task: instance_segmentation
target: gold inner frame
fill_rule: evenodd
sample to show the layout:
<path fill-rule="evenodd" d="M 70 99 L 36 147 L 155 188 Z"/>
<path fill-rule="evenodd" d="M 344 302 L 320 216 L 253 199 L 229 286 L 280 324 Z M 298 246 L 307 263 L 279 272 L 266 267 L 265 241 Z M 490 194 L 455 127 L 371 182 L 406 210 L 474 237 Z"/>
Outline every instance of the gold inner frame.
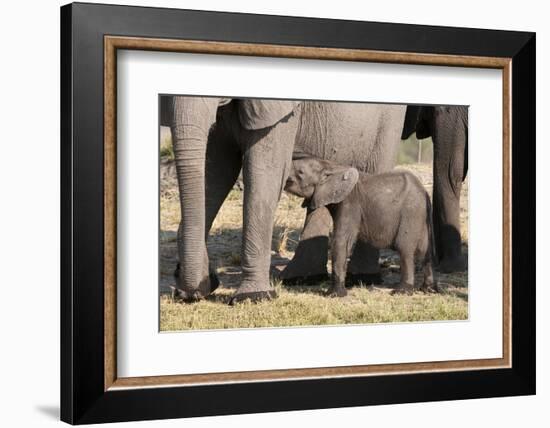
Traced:
<path fill-rule="evenodd" d="M 374 375 L 504 368 L 511 367 L 511 197 L 512 186 L 511 151 L 511 58 L 486 57 L 375 51 L 363 50 L 221 42 L 179 40 L 111 36 L 104 36 L 104 387 L 105 391 L 112 389 L 225 383 L 336 377 L 349 377 Z M 116 176 L 116 83 L 117 49 L 252 56 L 370 62 L 502 69 L 503 87 L 503 321 L 502 325 L 503 343 L 502 358 L 371 365 L 217 373 L 118 378 L 116 364 Z"/>

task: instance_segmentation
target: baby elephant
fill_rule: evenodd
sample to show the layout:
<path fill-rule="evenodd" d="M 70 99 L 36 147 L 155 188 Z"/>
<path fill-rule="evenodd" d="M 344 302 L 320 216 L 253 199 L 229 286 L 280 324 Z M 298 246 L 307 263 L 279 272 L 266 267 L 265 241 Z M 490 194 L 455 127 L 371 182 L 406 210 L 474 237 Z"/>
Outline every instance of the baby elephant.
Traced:
<path fill-rule="evenodd" d="M 414 284 L 415 255 L 419 257 L 423 265 L 424 280 L 421 289 L 426 292 L 437 292 L 438 288 L 435 282 L 432 268 L 433 242 L 430 199 L 425 189 L 416 176 L 407 171 L 395 171 L 374 175 L 359 173 L 355 168 L 344 166 L 302 154 L 294 155 L 293 167 L 284 189 L 297 196 L 305 198 L 304 204 L 313 210 L 326 205 L 333 217 L 334 229 L 332 243 L 332 285 L 328 293 L 332 296 L 344 296 L 348 293 L 345 288 L 346 265 L 358 238 L 378 249 L 391 248 L 399 252 L 401 261 L 401 280 L 398 288 L 393 293 L 412 293 Z"/>

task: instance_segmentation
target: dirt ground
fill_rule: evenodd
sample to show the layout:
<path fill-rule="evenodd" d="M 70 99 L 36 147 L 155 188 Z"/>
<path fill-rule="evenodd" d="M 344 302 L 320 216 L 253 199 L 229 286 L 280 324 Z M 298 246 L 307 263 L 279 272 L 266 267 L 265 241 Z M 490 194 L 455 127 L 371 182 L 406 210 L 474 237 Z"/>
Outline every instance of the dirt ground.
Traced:
<path fill-rule="evenodd" d="M 278 291 L 279 299 L 254 305 L 247 304 L 229 308 L 226 304 L 241 277 L 240 258 L 242 216 L 242 191 L 236 186 L 227 198 L 214 222 L 207 244 L 210 257 L 215 266 L 221 283 L 220 287 L 209 300 L 189 305 L 173 302 L 169 296 L 170 288 L 175 282 L 173 274 L 177 261 L 176 234 L 180 217 L 178 194 L 172 162 L 165 160 L 161 166 L 161 193 L 160 270 L 161 330 L 172 330 L 214 328 L 227 328 L 379 322 L 389 322 L 464 319 L 468 317 L 468 289 L 467 272 L 451 274 L 437 274 L 442 294 L 435 296 L 416 293 L 412 296 L 389 296 L 392 287 L 399 282 L 399 257 L 395 251 L 382 250 L 380 261 L 382 268 L 383 284 L 366 287 L 355 287 L 345 299 L 333 299 L 322 296 L 322 290 L 328 288 L 328 284 L 323 283 L 316 287 L 282 287 L 276 276 L 293 256 L 305 216 L 305 210 L 300 207 L 302 200 L 284 193 L 276 211 L 272 245 L 272 270 L 273 282 Z M 461 208 L 461 229 L 464 253 L 468 254 L 468 181 L 462 187 Z M 432 170 L 430 164 L 410 164 L 397 167 L 409 170 L 418 176 L 431 195 L 432 189 Z M 416 281 L 420 282 L 421 271 Z"/>

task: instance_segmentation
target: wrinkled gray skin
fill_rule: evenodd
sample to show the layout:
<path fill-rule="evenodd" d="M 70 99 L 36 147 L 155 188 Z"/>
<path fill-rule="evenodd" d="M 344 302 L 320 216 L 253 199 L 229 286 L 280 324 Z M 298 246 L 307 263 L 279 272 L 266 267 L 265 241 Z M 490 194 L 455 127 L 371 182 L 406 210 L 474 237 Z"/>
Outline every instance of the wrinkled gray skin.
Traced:
<path fill-rule="evenodd" d="M 406 139 L 414 132 L 419 139 L 432 137 L 434 150 L 433 165 L 433 213 L 434 233 L 439 261 L 439 270 L 446 273 L 466 270 L 466 260 L 462 253 L 462 246 L 460 230 L 460 198 L 462 183 L 467 175 L 468 111 L 466 106 L 424 106 L 408 105 L 401 138 Z M 307 216 L 294 257 L 281 274 L 282 282 L 287 285 L 307 283 L 314 284 L 328 278 L 327 261 L 328 236 L 332 222 L 328 211 L 324 209 L 313 211 L 308 209 Z M 347 280 L 351 285 L 361 281 L 365 283 L 380 283 L 377 253 L 359 241 L 348 266 Z M 373 172 L 359 163 L 340 162 L 368 172 Z"/>
<path fill-rule="evenodd" d="M 357 165 L 361 169 L 372 173 L 389 170 L 394 165 L 405 115 L 405 106 L 344 103 L 300 102 L 254 99 L 228 99 L 176 96 L 161 98 L 161 124 L 168 124 L 171 128 L 180 196 L 182 219 L 178 232 L 178 249 L 181 268 L 177 280 L 177 292 L 180 298 L 191 301 L 204 298 L 218 285 L 215 275 L 209 272 L 209 261 L 205 242 L 215 216 L 234 183 L 242 166 L 244 184 L 242 262 L 242 281 L 233 298 L 233 303 L 248 298 L 254 300 L 275 297 L 269 279 L 271 240 L 275 209 L 291 167 L 292 154 L 295 149 L 344 164 Z M 365 259 L 361 266 L 377 265 L 377 252 L 370 249 L 364 252 Z"/>
<path fill-rule="evenodd" d="M 432 243 L 431 204 L 428 194 L 416 176 L 406 171 L 395 171 L 372 175 L 360 173 L 355 168 L 341 165 L 305 155 L 294 156 L 293 167 L 285 186 L 286 191 L 306 199 L 305 203 L 313 210 L 327 206 L 334 222 L 334 231 L 332 241 L 332 286 L 328 291 L 328 295 L 341 297 L 346 295 L 345 281 L 348 260 L 357 241 L 362 241 L 378 249 L 391 248 L 399 252 L 401 260 L 401 283 L 392 293 L 412 293 L 414 286 L 415 255 L 422 261 L 424 279 L 421 289 L 426 292 L 437 292 L 437 286 L 434 281 L 432 262 Z"/>
<path fill-rule="evenodd" d="M 432 137 L 434 150 L 433 173 L 434 177 L 433 200 L 433 218 L 436 247 L 439 260 L 439 271 L 444 272 L 464 271 L 466 267 L 466 260 L 462 253 L 462 246 L 460 228 L 460 199 L 462 184 L 466 177 L 468 168 L 468 110 L 466 106 L 408 106 L 405 121 L 402 138 L 408 138 L 414 131 L 418 139 Z"/>

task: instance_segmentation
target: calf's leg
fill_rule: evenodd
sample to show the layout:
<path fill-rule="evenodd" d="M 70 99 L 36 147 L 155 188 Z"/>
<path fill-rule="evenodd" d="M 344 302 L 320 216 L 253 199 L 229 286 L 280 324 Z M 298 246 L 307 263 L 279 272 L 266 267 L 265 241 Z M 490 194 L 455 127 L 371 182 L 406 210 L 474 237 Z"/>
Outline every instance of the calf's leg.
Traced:
<path fill-rule="evenodd" d="M 345 287 L 345 282 L 348 254 L 345 241 L 335 241 L 332 246 L 332 282 L 331 286 L 327 292 L 327 295 L 333 297 L 342 297 L 347 295 L 347 291 Z"/>
<path fill-rule="evenodd" d="M 346 275 L 348 260 L 352 253 L 353 248 L 357 238 L 358 231 L 347 226 L 341 221 L 334 221 L 334 234 L 332 242 L 332 284 L 327 293 L 329 296 L 342 297 L 347 295 L 347 291 L 345 287 Z"/>
<path fill-rule="evenodd" d="M 328 238 L 332 221 L 327 209 L 323 207 L 313 211 L 308 210 L 303 230 L 300 236 L 300 241 L 293 258 L 282 272 L 280 277 L 284 285 L 288 286 L 297 285 L 316 285 L 328 278 L 327 264 L 328 258 Z M 358 241 L 354 249 L 347 267 L 346 285 L 351 286 L 363 283 L 368 285 L 382 283 L 379 261 L 379 250 L 366 243 Z"/>
<path fill-rule="evenodd" d="M 422 257 L 422 265 L 424 278 L 423 279 L 423 283 L 421 287 L 421 290 L 426 293 L 435 293 L 439 292 L 437 284 L 434 278 L 433 268 L 432 247 L 430 232 L 427 226 L 426 227 L 420 244 L 418 248 L 418 252 Z"/>
<path fill-rule="evenodd" d="M 438 293 L 439 289 L 437 284 L 434 278 L 432 264 L 431 256 L 427 255 L 424 259 L 423 264 L 423 268 L 424 280 L 422 285 L 421 290 L 426 293 Z"/>
<path fill-rule="evenodd" d="M 397 294 L 412 294 L 414 287 L 414 250 L 400 249 L 401 280 L 397 288 L 392 291 L 392 295 Z"/>

